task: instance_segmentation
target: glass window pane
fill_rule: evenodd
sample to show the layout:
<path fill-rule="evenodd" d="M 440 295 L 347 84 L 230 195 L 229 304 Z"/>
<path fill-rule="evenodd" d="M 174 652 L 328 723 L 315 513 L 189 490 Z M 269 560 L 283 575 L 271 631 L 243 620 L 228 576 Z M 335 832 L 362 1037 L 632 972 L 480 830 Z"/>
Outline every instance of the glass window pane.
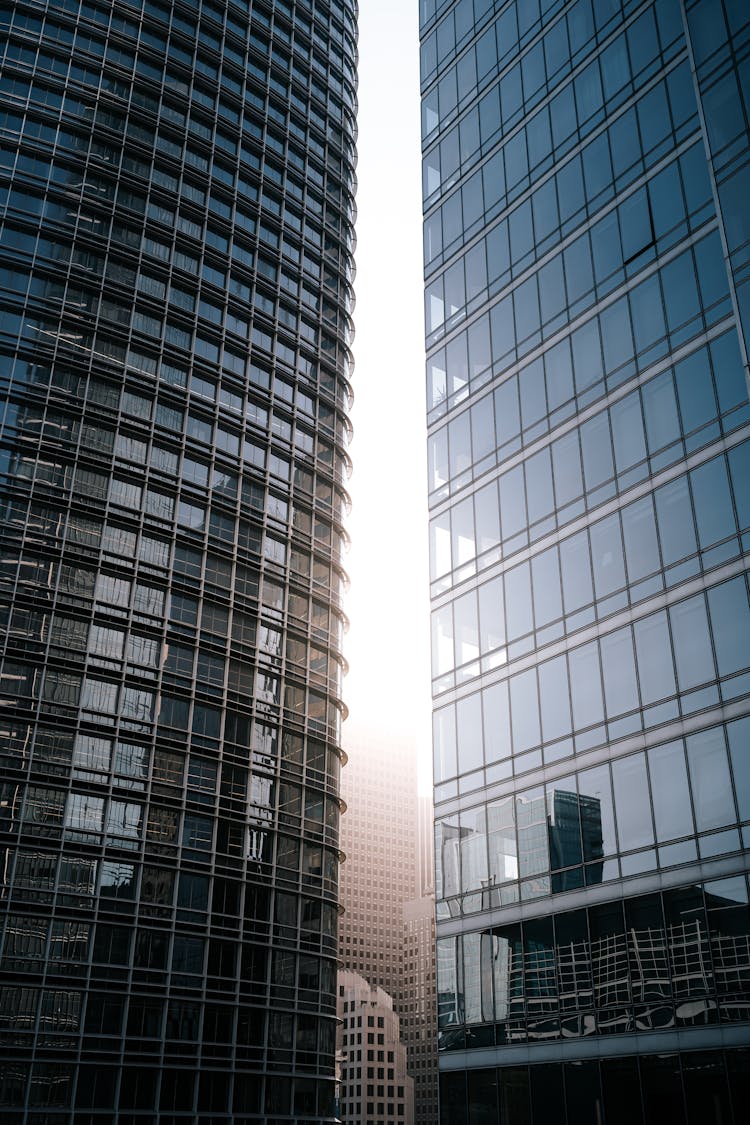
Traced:
<path fill-rule="evenodd" d="M 750 820 L 750 718 L 744 718 L 728 724 L 727 731 L 732 769 L 740 820 Z"/>
<path fill-rule="evenodd" d="M 750 609 L 745 578 L 741 576 L 707 591 L 717 662 L 720 676 L 726 676 L 745 668 L 750 662 Z"/>
<path fill-rule="evenodd" d="M 514 755 L 538 745 L 540 741 L 539 712 L 536 673 L 535 669 L 530 669 L 511 678 L 510 683 L 510 691 Z"/>
<path fill-rule="evenodd" d="M 601 638 L 601 658 L 608 718 L 634 710 L 638 707 L 638 695 L 631 629 L 629 626 Z"/>
<path fill-rule="evenodd" d="M 653 502 L 652 497 L 644 497 L 634 503 L 629 505 L 622 510 L 622 522 L 629 581 L 636 582 L 660 569 L 660 561 Z"/>
<path fill-rule="evenodd" d="M 612 769 L 619 844 L 621 851 L 645 847 L 653 844 L 654 840 L 649 801 L 645 798 L 648 792 L 645 759 L 643 752 L 613 762 Z"/>
<path fill-rule="evenodd" d="M 644 705 L 651 704 L 674 695 L 676 690 L 673 662 L 666 611 L 661 611 L 635 623 L 634 630 L 641 698 Z"/>
<path fill-rule="evenodd" d="M 596 641 L 569 653 L 569 665 L 573 708 L 574 728 L 579 730 L 603 721 L 604 716 L 598 648 Z"/>
<path fill-rule="evenodd" d="M 478 692 L 466 698 L 459 699 L 456 704 L 456 720 L 458 739 L 458 764 L 460 773 L 465 773 L 482 766 L 482 746 L 481 698 Z"/>
<path fill-rule="evenodd" d="M 583 833 L 584 860 L 589 861 L 612 855 L 617 851 L 610 771 L 606 764 L 578 773 L 578 787 L 580 796 Z"/>
<path fill-rule="evenodd" d="M 507 572 L 505 576 L 505 584 L 508 639 L 510 641 L 525 635 L 533 630 L 533 620 L 530 571 L 529 564 L 525 563 Z"/>
<path fill-rule="evenodd" d="M 568 735 L 571 731 L 570 700 L 567 667 L 564 655 L 560 655 L 552 660 L 540 664 L 538 669 L 542 727 L 544 741 L 550 741 Z"/>
<path fill-rule="evenodd" d="M 531 564 L 535 622 L 537 629 L 562 617 L 562 600 L 559 562 L 557 548 L 553 547 L 532 559 Z"/>
<path fill-rule="evenodd" d="M 480 650 L 483 654 L 493 651 L 505 643 L 504 606 L 502 578 L 498 577 L 479 587 Z"/>
<path fill-rule="evenodd" d="M 719 727 L 686 738 L 686 743 L 696 823 L 699 832 L 704 831 L 734 823 L 736 819 L 723 728 Z"/>
<path fill-rule="evenodd" d="M 485 689 L 482 694 L 484 722 L 485 758 L 486 764 L 503 760 L 511 755 L 510 717 L 507 682 L 502 682 Z"/>
<path fill-rule="evenodd" d="M 615 514 L 592 525 L 590 535 L 596 598 L 603 598 L 625 586 L 625 573 L 619 516 Z"/>
<path fill-rule="evenodd" d="M 565 613 L 571 613 L 593 602 L 593 591 L 588 536 L 584 530 L 564 540 L 560 543 L 560 558 L 562 574 Z"/>
<path fill-rule="evenodd" d="M 684 476 L 656 490 L 655 497 L 658 524 L 664 563 L 668 566 L 695 553 L 697 547 L 687 480 Z"/>
<path fill-rule="evenodd" d="M 725 460 L 721 456 L 701 466 L 690 473 L 690 478 L 700 546 L 703 550 L 735 533 L 735 522 Z"/>
<path fill-rule="evenodd" d="M 673 639 L 678 682 L 681 691 L 687 690 L 715 678 L 707 615 L 703 594 L 671 607 L 669 614 Z"/>
<path fill-rule="evenodd" d="M 657 837 L 659 842 L 688 835 L 693 832 L 693 825 L 684 748 L 680 740 L 665 745 L 649 748 L 648 760 Z"/>

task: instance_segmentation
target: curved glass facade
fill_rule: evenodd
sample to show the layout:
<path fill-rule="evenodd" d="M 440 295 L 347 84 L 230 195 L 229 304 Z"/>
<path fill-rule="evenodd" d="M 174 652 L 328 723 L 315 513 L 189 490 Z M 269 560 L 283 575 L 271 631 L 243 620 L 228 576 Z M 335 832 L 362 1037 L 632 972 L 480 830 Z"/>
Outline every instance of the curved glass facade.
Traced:
<path fill-rule="evenodd" d="M 750 1034 L 748 850 L 750 846 L 750 599 L 750 406 L 747 383 L 750 135 L 750 25 L 746 5 L 723 0 L 421 0 L 422 100 L 438 941 L 442 1125 L 471 1121 L 642 1123 L 739 1121 L 747 1083 Z M 703 1072 L 710 1101 L 694 1094 Z M 619 1104 L 626 1080 L 636 1092 Z"/>
<path fill-rule="evenodd" d="M 346 489 L 352 292 L 356 7 L 354 0 L 70 3 L 5 4 L 0 15 L 0 451 L 0 871 L 0 1115 L 5 1123 L 125 1123 L 318 1122 L 333 1120 L 341 692 Z"/>

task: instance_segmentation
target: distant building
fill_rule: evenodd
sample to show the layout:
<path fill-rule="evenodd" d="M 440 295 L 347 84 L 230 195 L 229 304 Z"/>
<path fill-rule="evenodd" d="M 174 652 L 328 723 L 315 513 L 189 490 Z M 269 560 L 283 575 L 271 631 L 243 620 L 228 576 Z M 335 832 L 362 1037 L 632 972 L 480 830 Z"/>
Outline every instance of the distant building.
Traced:
<path fill-rule="evenodd" d="M 341 901 L 345 909 L 338 928 L 341 965 L 387 991 L 401 1019 L 401 1035 L 407 1048 L 408 1072 L 415 1078 L 415 1122 L 419 1125 L 435 1125 L 437 1118 L 434 935 L 434 897 L 430 892 L 433 871 L 431 803 L 418 797 L 416 747 L 411 740 L 376 729 L 364 731 L 347 723 L 343 737 L 349 760 L 342 774 L 342 795 L 348 807 L 342 819 L 342 849 L 347 857 L 341 868 Z"/>
<path fill-rule="evenodd" d="M 344 970 L 339 972 L 337 1013 L 340 1021 L 337 1044 L 340 1065 L 339 1110 L 342 1121 L 356 1125 L 414 1125 L 413 1106 L 414 1097 L 413 1080 L 407 1073 L 406 1049 L 400 1038 L 399 1016 L 395 1012 L 392 999 L 382 988 L 372 985 L 358 974 Z"/>

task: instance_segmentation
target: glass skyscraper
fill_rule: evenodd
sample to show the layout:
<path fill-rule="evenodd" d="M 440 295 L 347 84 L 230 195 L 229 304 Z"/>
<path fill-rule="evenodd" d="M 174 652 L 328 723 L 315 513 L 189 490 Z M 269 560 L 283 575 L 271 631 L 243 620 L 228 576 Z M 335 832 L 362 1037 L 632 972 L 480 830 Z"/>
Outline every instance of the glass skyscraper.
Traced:
<path fill-rule="evenodd" d="M 343 530 L 346 490 L 352 289 L 356 4 L 354 0 L 60 0 L 16 2 L 0 9 L 0 1117 L 5 1125 L 152 1125 L 333 1121 L 336 1000 Z"/>
<path fill-rule="evenodd" d="M 740 0 L 421 0 L 421 21 L 438 941 L 442 1124 L 607 1125 L 736 1125 L 746 1119 L 750 1082 L 750 921 L 747 878 L 750 841 L 750 413 L 746 364 L 750 338 L 750 6 Z"/>

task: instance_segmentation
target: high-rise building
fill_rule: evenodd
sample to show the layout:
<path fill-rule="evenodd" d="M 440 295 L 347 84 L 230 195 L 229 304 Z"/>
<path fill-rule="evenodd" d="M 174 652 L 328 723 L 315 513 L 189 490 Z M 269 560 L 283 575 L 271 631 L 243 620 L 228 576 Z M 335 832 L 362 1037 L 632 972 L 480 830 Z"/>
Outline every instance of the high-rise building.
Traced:
<path fill-rule="evenodd" d="M 333 1117 L 336 993 L 343 532 L 350 365 L 356 27 L 355 0 L 92 0 L 80 3 L 18 1 L 0 12 L 0 501 L 0 767 L 0 1115 L 5 1125 L 331 1121 Z"/>
<path fill-rule="evenodd" d="M 406 1048 L 407 1070 L 413 1081 L 415 1125 L 437 1125 L 434 896 L 426 874 L 432 863 L 430 805 L 418 796 L 416 747 L 413 739 L 375 725 L 368 729 L 349 720 L 343 732 L 348 759 L 342 775 L 341 792 L 347 807 L 341 823 L 342 850 L 346 858 L 341 868 L 341 902 L 344 908 L 339 929 L 340 962 L 345 970 L 354 972 L 390 995 L 400 1020 L 400 1032 Z M 349 1099 L 342 1120 L 356 1122 L 360 1118 L 353 1116 Z"/>
<path fill-rule="evenodd" d="M 407 1052 L 400 1035 L 400 1021 L 391 997 L 380 986 L 374 986 L 354 972 L 343 970 L 339 973 L 338 1003 L 341 1070 L 340 1103 L 341 1121 L 364 1125 L 414 1125 L 414 1082 L 407 1072 Z"/>
<path fill-rule="evenodd" d="M 421 0 L 421 25 L 433 662 L 438 974 L 442 1122 L 642 1124 L 743 1121 L 750 1082 L 749 862 L 750 836 L 750 409 L 746 369 L 750 334 L 750 7 L 731 0 Z"/>

